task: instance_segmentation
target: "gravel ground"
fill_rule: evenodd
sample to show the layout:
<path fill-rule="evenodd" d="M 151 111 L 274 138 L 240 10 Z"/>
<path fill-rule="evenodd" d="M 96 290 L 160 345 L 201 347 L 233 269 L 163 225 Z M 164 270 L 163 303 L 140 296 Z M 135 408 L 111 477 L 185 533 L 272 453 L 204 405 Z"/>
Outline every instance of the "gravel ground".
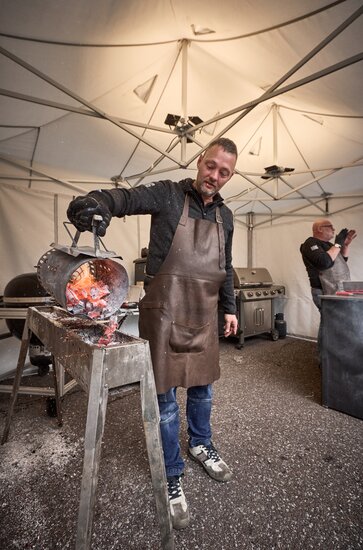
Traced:
<path fill-rule="evenodd" d="M 237 350 L 233 341 L 220 341 L 222 377 L 215 385 L 213 420 L 213 440 L 220 453 L 234 471 L 234 478 L 225 485 L 211 480 L 197 463 L 187 460 L 183 486 L 191 512 L 191 527 L 174 533 L 175 549 L 262 550 L 356 550 L 363 549 L 363 421 L 320 405 L 321 382 L 314 342 L 286 338 L 273 343 L 268 336 L 247 339 L 243 350 Z M 66 395 L 63 402 L 64 425 L 59 429 L 55 419 L 46 415 L 45 397 L 19 396 L 8 442 L 0 448 L 0 548 L 8 550 L 23 549 L 49 550 L 74 548 L 83 455 L 83 442 L 87 404 L 85 394 L 76 388 Z M 139 393 L 112 399 L 108 403 L 93 527 L 92 550 L 124 549 L 151 550 L 160 548 L 160 538 L 144 440 Z M 0 428 L 2 432 L 9 401 L 9 394 L 0 394 Z M 51 385 L 48 376 L 41 378 L 36 376 L 22 383 Z M 186 425 L 183 421 L 181 437 L 183 452 L 186 457 L 187 445 Z M 185 390 L 179 389 L 182 411 L 185 406 Z"/>

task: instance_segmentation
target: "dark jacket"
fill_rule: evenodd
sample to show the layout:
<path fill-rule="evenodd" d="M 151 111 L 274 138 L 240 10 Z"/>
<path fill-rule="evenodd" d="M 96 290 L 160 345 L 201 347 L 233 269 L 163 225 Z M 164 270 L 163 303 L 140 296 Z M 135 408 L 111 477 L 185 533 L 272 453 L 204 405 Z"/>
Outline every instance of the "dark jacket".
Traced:
<path fill-rule="evenodd" d="M 190 198 L 189 217 L 196 219 L 204 219 L 215 222 L 216 209 L 219 205 L 222 218 L 225 237 L 226 272 L 227 276 L 224 284 L 220 291 L 220 299 L 224 312 L 234 314 L 236 310 L 233 283 L 232 252 L 233 222 L 233 215 L 229 208 L 224 205 L 222 197 L 217 193 L 213 201 L 205 206 L 200 196 L 192 186 L 193 180 L 189 178 L 178 182 L 167 180 L 143 185 L 130 189 L 119 188 L 111 190 L 102 190 L 103 193 L 107 194 L 113 216 L 122 217 L 129 215 L 142 215 L 147 214 L 151 215 L 151 220 L 149 250 L 146 263 L 146 273 L 152 276 L 157 273 L 168 253 L 175 232 L 183 210 L 185 194 L 189 192 Z"/>
<path fill-rule="evenodd" d="M 300 247 L 300 251 L 309 277 L 311 288 L 322 288 L 319 276 L 319 272 L 323 271 L 333 266 L 334 262 L 330 255 L 326 252 L 333 246 L 333 243 L 321 240 L 314 237 L 309 237 Z"/>

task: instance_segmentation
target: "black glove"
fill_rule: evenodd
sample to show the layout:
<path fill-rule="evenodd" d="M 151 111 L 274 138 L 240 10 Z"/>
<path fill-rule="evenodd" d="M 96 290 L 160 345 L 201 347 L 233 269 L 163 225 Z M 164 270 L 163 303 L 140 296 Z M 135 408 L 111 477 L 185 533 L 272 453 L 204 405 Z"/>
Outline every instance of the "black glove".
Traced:
<path fill-rule="evenodd" d="M 347 228 L 344 228 L 336 235 L 335 240 L 335 244 L 337 244 L 343 247 L 348 233 L 348 229 Z"/>
<path fill-rule="evenodd" d="M 112 215 L 107 198 L 103 195 L 101 191 L 96 191 L 84 196 L 76 197 L 69 205 L 67 211 L 67 215 L 70 222 L 80 231 L 92 231 L 92 221 L 94 215 L 101 215 L 103 219 L 96 227 L 96 232 L 98 236 L 104 236 L 112 218 Z"/>

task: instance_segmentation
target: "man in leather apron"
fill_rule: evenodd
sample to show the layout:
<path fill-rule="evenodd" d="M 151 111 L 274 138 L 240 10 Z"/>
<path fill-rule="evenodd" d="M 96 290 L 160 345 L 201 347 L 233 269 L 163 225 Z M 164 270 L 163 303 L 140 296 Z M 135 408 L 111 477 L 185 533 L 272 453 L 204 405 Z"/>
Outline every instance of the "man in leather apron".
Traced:
<path fill-rule="evenodd" d="M 343 281 L 350 280 L 350 274 L 347 262 L 349 254 L 349 248 L 352 241 L 357 235 L 355 230 L 342 229 L 336 236 L 334 243 L 330 242 L 334 236 L 335 230 L 330 220 L 325 218 L 314 221 L 313 228 L 313 236 L 308 238 L 300 247 L 300 251 L 308 274 L 311 287 L 312 298 L 317 308 L 321 311 L 321 295 L 328 294 L 335 294 L 338 290 L 342 290 L 341 285 Z M 318 341 L 318 347 L 320 350 L 321 330 L 321 326 L 319 326 Z"/>
<path fill-rule="evenodd" d="M 237 333 L 236 307 L 233 286 L 233 272 L 231 254 L 233 230 L 233 216 L 218 192 L 232 177 L 237 159 L 237 148 L 231 140 L 220 138 L 211 144 L 199 158 L 196 180 L 187 179 L 179 182 L 163 181 L 132 188 L 94 191 L 83 197 L 78 197 L 70 203 L 67 213 L 70 220 L 80 231 L 92 230 L 92 218 L 97 213 L 104 219 L 98 227 L 98 234 L 103 237 L 113 215 L 119 217 L 136 214 L 151 214 L 150 241 L 146 267 L 145 294 L 139 305 L 139 335 L 149 341 L 159 405 L 161 431 L 171 513 L 174 528 L 185 528 L 189 522 L 189 512 L 180 481 L 184 468 L 179 441 L 179 407 L 177 401 L 177 386 L 187 388 L 187 402 L 186 406 L 189 440 L 189 456 L 202 465 L 205 471 L 216 481 L 227 481 L 232 477 L 232 473 L 213 445 L 210 421 L 212 404 L 212 383 L 220 377 L 218 345 L 218 300 L 224 309 L 224 336 Z"/>

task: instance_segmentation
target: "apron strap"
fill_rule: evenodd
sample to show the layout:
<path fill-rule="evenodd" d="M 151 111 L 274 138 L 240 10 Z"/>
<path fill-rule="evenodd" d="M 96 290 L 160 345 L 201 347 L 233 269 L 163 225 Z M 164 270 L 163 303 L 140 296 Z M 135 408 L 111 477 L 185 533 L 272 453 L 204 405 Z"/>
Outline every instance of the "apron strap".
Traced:
<path fill-rule="evenodd" d="M 219 249 L 219 265 L 220 269 L 225 269 L 225 242 L 223 226 L 223 220 L 220 211 L 220 207 L 216 207 L 216 220 L 218 233 Z M 185 226 L 186 225 L 189 213 L 189 195 L 186 193 L 183 210 L 181 217 L 179 221 L 179 225 Z"/>
<path fill-rule="evenodd" d="M 222 217 L 220 213 L 220 209 L 221 208 L 217 207 L 216 212 L 216 219 L 218 232 L 219 248 L 219 265 L 220 269 L 225 269 L 225 242 Z"/>
<path fill-rule="evenodd" d="M 184 226 L 186 225 L 189 212 L 189 197 L 188 193 L 186 193 L 185 198 L 183 210 L 181 217 L 179 221 L 179 224 Z"/>

